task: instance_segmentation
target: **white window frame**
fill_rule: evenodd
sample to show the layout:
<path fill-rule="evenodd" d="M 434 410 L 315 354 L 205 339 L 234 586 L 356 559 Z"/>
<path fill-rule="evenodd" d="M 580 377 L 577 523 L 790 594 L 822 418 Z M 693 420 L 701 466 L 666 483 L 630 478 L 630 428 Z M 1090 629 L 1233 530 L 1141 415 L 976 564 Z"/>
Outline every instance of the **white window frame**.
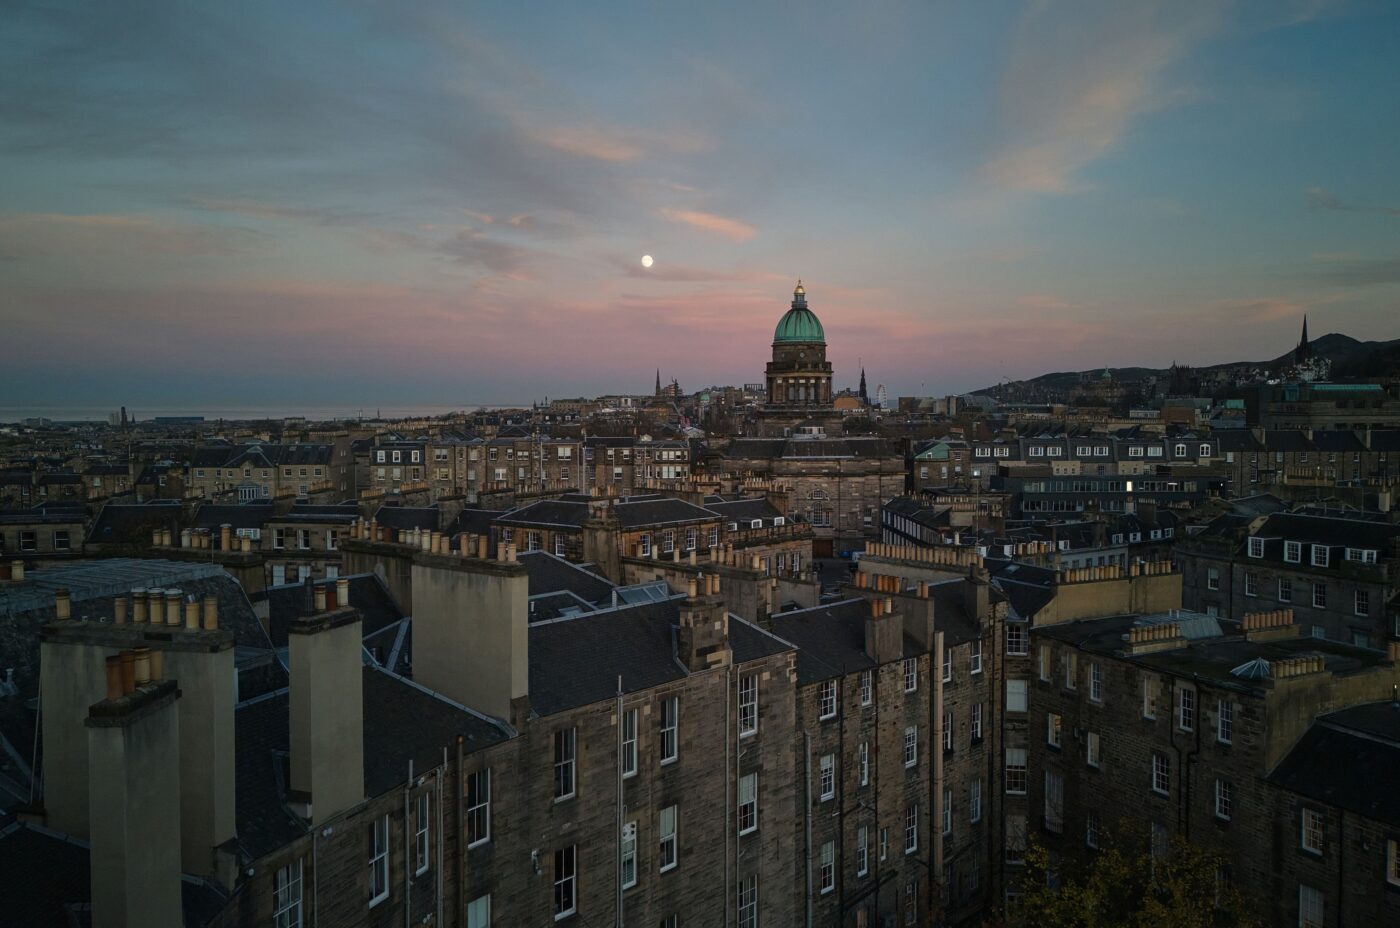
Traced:
<path fill-rule="evenodd" d="M 1098 768 L 1101 766 L 1101 738 L 1098 732 L 1088 731 L 1086 734 L 1086 764 L 1091 767 Z"/>
<path fill-rule="evenodd" d="M 1286 540 L 1284 544 L 1284 561 L 1287 563 L 1301 563 L 1302 557 L 1302 543 L 1298 541 L 1292 541 Z"/>
<path fill-rule="evenodd" d="M 757 733 L 759 724 L 758 689 L 759 678 L 757 673 L 740 674 L 738 685 L 738 721 L 740 738 L 749 737 Z"/>
<path fill-rule="evenodd" d="M 828 720 L 836 717 L 837 697 L 837 684 L 835 680 L 829 680 L 819 683 L 819 720 Z"/>
<path fill-rule="evenodd" d="M 1325 837 L 1325 823 L 1321 811 L 1304 806 L 1300 813 L 1300 846 L 1303 850 L 1321 856 L 1323 852 Z"/>
<path fill-rule="evenodd" d="M 823 802 L 833 800 L 835 793 L 835 754 L 823 754 L 819 759 L 819 801 Z"/>
<path fill-rule="evenodd" d="M 1196 692 L 1193 688 L 1183 686 L 1178 691 L 1177 722 L 1178 730 L 1184 732 L 1193 732 L 1196 724 Z"/>
<path fill-rule="evenodd" d="M 468 902 L 466 928 L 491 928 L 491 914 L 492 898 L 489 893 Z"/>
<path fill-rule="evenodd" d="M 1090 662 L 1090 676 L 1089 699 L 1094 702 L 1102 702 L 1103 681 L 1101 664 L 1097 662 Z"/>
<path fill-rule="evenodd" d="M 904 768 L 911 768 L 917 765 L 918 759 L 918 726 L 906 726 L 904 733 Z"/>
<path fill-rule="evenodd" d="M 917 691 L 918 685 L 918 667 L 917 658 L 903 658 L 902 668 L 904 692 L 908 693 Z"/>
<path fill-rule="evenodd" d="M 1310 560 L 1311 566 L 1320 567 L 1325 567 L 1329 566 L 1330 554 L 1330 549 L 1326 545 L 1311 544 Z"/>
<path fill-rule="evenodd" d="M 572 915 L 577 911 L 578 898 L 577 891 L 577 845 L 571 845 L 566 848 L 561 848 L 555 851 L 554 860 L 554 919 L 557 921 Z M 563 899 L 567 897 L 567 906 L 563 905 Z"/>
<path fill-rule="evenodd" d="M 1233 787 L 1230 781 L 1217 778 L 1215 782 L 1215 796 L 1214 813 L 1216 818 L 1225 821 L 1230 821 L 1232 817 L 1233 805 Z"/>
<path fill-rule="evenodd" d="M 1057 713 L 1049 712 L 1046 716 L 1046 745 L 1057 748 L 1062 747 L 1063 727 L 1063 717 Z"/>
<path fill-rule="evenodd" d="M 658 816 L 658 834 L 659 838 L 658 861 L 660 873 L 668 872 L 678 866 L 678 806 L 673 804 L 660 810 Z"/>
<path fill-rule="evenodd" d="M 1277 600 L 1282 603 L 1292 603 L 1293 582 L 1291 577 L 1278 577 Z"/>
<path fill-rule="evenodd" d="M 835 888 L 835 845 L 832 840 L 821 844 L 819 855 L 819 894 L 824 895 L 833 892 Z"/>
<path fill-rule="evenodd" d="M 973 743 L 981 741 L 983 736 L 983 703 L 977 702 L 971 708 L 970 736 Z"/>
<path fill-rule="evenodd" d="M 577 731 L 575 727 L 557 730 L 553 734 L 554 759 L 554 802 L 560 802 L 575 797 L 577 788 L 576 763 L 576 745 Z M 562 791 L 565 779 L 567 782 L 567 789 Z"/>
<path fill-rule="evenodd" d="M 976 777 L 969 783 L 969 822 L 974 825 L 980 821 L 982 812 L 982 777 Z"/>
<path fill-rule="evenodd" d="M 467 807 L 466 816 L 468 832 L 468 849 L 488 842 L 491 838 L 491 769 L 488 767 L 468 774 L 466 791 Z"/>
<path fill-rule="evenodd" d="M 918 820 L 919 810 L 918 803 L 916 802 L 906 807 L 905 822 L 905 854 L 908 855 L 917 852 L 919 844 L 918 839 Z"/>
<path fill-rule="evenodd" d="M 860 705 L 866 708 L 872 704 L 873 696 L 873 673 L 870 669 L 861 672 L 860 683 Z"/>
<path fill-rule="evenodd" d="M 751 772 L 741 776 L 739 780 L 738 795 L 738 820 L 739 832 L 741 836 L 749 834 L 758 829 L 758 795 L 757 786 L 758 772 Z"/>
<path fill-rule="evenodd" d="M 1007 679 L 1006 684 L 1006 693 L 1005 704 L 1007 712 L 1025 713 L 1027 709 L 1028 695 L 1028 685 L 1025 679 Z"/>
<path fill-rule="evenodd" d="M 982 643 L 980 639 L 973 639 L 970 643 L 970 667 L 969 672 L 971 676 L 982 673 Z"/>
<path fill-rule="evenodd" d="M 679 717 L 679 696 L 671 696 L 662 698 L 660 711 L 659 730 L 660 765 L 667 765 L 673 763 L 678 759 L 679 743 L 678 733 Z"/>
<path fill-rule="evenodd" d="M 1248 539 L 1248 556 L 1251 558 L 1263 558 L 1265 551 L 1265 539 L 1261 537 L 1253 536 Z"/>
<path fill-rule="evenodd" d="M 638 730 L 639 726 L 639 710 L 636 707 L 624 710 L 622 717 L 622 743 L 620 760 L 622 777 L 626 779 L 635 776 L 638 770 L 639 750 Z"/>
<path fill-rule="evenodd" d="M 863 787 L 868 785 L 870 781 L 869 746 L 868 742 L 862 741 L 858 748 L 858 759 L 859 785 Z"/>
<path fill-rule="evenodd" d="M 302 928 L 303 896 L 303 862 L 300 857 L 276 871 L 273 898 L 273 908 L 274 928 Z"/>
<path fill-rule="evenodd" d="M 868 873 L 869 850 L 868 843 L 868 826 L 862 825 L 858 827 L 856 854 L 856 876 L 863 879 Z"/>
<path fill-rule="evenodd" d="M 1027 751 L 1023 748 L 1005 748 L 1004 780 L 1005 792 L 1009 795 L 1026 795 L 1028 786 Z M 1019 788 L 1014 788 L 1015 784 L 1019 784 Z"/>
<path fill-rule="evenodd" d="M 1231 700 L 1220 699 L 1217 706 L 1217 742 L 1223 744 L 1232 744 L 1234 715 L 1234 704 Z"/>
<path fill-rule="evenodd" d="M 620 851 L 622 876 L 621 874 L 622 889 L 628 889 L 634 887 L 638 881 L 638 866 L 637 843 L 638 824 L 636 819 L 623 824 L 620 839 L 621 846 Z"/>
<path fill-rule="evenodd" d="M 431 860 L 431 836 L 430 827 L 431 795 L 425 791 L 417 796 L 415 802 L 415 831 L 414 835 L 415 861 L 415 876 L 420 876 L 428 871 Z"/>
<path fill-rule="evenodd" d="M 1060 772 L 1046 769 L 1044 779 L 1044 789 L 1043 816 L 1044 826 L 1046 830 L 1056 834 L 1062 833 L 1064 825 L 1064 777 Z"/>
<path fill-rule="evenodd" d="M 1170 759 L 1165 753 L 1153 751 L 1151 761 L 1151 771 L 1150 786 L 1153 792 L 1159 795 L 1170 796 Z"/>
<path fill-rule="evenodd" d="M 1325 897 L 1321 891 L 1300 882 L 1298 900 L 1298 928 L 1322 928 L 1325 924 Z"/>
<path fill-rule="evenodd" d="M 738 928 L 758 928 L 758 886 L 756 873 L 739 880 L 737 897 L 738 921 Z"/>
<path fill-rule="evenodd" d="M 389 840 L 389 816 L 385 815 L 371 823 L 371 845 L 369 863 L 370 878 L 369 883 L 371 894 L 368 906 L 373 908 L 388 898 L 390 889 L 388 868 Z"/>

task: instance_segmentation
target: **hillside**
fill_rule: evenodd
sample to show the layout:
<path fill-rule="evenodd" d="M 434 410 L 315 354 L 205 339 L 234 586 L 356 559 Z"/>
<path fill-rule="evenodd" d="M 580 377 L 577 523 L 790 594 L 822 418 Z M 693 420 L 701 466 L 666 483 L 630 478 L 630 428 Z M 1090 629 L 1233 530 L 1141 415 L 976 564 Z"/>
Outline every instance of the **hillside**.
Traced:
<path fill-rule="evenodd" d="M 1313 339 L 1311 343 L 1315 352 L 1333 362 L 1333 375 L 1338 378 L 1355 377 L 1400 376 L 1400 339 L 1385 341 L 1361 341 L 1341 333 L 1330 333 Z M 1094 376 L 1102 374 L 1102 368 L 1089 371 L 1052 372 L 1028 379 L 1024 383 L 1056 391 L 1072 389 L 1085 375 Z M 1293 353 L 1291 349 L 1274 359 L 1259 361 L 1237 361 L 1197 368 L 1203 372 L 1243 366 L 1266 368 L 1281 367 L 1291 361 Z M 1142 367 L 1108 368 L 1115 380 L 1139 380 L 1152 375 L 1163 377 L 1169 373 L 1168 369 L 1157 369 Z M 972 391 L 980 394 L 995 395 L 998 387 L 992 386 Z"/>

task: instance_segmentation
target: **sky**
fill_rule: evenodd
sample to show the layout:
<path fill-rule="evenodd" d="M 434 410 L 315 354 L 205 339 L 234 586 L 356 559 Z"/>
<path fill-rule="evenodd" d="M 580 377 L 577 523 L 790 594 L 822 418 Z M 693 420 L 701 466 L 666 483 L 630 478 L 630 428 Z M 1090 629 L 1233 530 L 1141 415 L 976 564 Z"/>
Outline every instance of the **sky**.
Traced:
<path fill-rule="evenodd" d="M 1400 6 L 1383 0 L 1132 0 L 811 3 L 279 2 L 10 3 L 0 33 L 0 405 L 126 403 L 478 404 L 651 390 L 657 370 L 686 389 L 761 381 L 773 333 L 799 277 L 825 329 L 838 385 L 885 384 L 892 396 L 957 392 L 1055 370 L 1271 358 L 1294 346 L 1304 312 L 1313 336 L 1335 331 L 1366 339 L 1400 338 Z"/>

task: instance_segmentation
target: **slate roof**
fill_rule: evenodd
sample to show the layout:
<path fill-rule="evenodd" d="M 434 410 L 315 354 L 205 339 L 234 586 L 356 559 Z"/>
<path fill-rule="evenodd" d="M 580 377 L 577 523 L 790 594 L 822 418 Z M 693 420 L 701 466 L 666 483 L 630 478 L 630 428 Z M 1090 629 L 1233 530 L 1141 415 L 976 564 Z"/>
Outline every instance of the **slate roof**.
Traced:
<path fill-rule="evenodd" d="M 1267 521 L 1255 532 L 1256 536 L 1297 541 L 1304 543 L 1377 550 L 1382 558 L 1390 556 L 1390 547 L 1393 540 L 1400 537 L 1400 525 L 1361 519 L 1291 513 L 1277 513 L 1268 517 Z M 1279 556 L 1281 560 L 1282 550 L 1280 545 Z"/>
<path fill-rule="evenodd" d="M 1311 799 L 1347 810 L 1394 827 L 1400 827 L 1400 793 L 1394 789 L 1393 780 L 1385 775 L 1400 769 L 1400 704 L 1388 701 L 1357 706 L 1320 716 L 1268 778 L 1274 784 Z"/>
<path fill-rule="evenodd" d="M 461 734 L 467 753 L 507 740 L 502 728 L 478 715 L 434 695 L 406 679 L 368 665 L 363 670 L 365 791 L 370 796 L 382 794 L 407 780 L 410 759 L 418 772 L 441 764 L 444 746 L 454 752 L 457 735 Z M 289 772 L 289 696 L 284 692 L 238 708 L 235 715 L 236 819 L 239 843 L 252 860 L 269 853 L 305 834 L 307 827 L 284 806 Z"/>
<path fill-rule="evenodd" d="M 348 580 L 350 589 L 350 604 L 362 614 L 362 637 L 368 638 L 399 622 L 404 616 L 379 577 L 373 574 L 361 574 L 342 578 Z M 314 597 L 304 583 L 271 588 L 265 592 L 269 614 L 268 624 L 270 637 L 274 648 L 284 648 L 288 646 L 287 632 L 293 620 L 299 616 L 309 614 L 314 611 Z M 337 580 L 316 581 L 315 586 L 334 590 Z"/>
<path fill-rule="evenodd" d="M 624 692 L 634 692 L 681 679 L 688 673 L 676 658 L 673 628 L 678 614 L 678 599 L 608 610 L 530 625 L 529 632 L 529 687 L 531 708 L 542 717 L 616 697 L 619 676 Z"/>
<path fill-rule="evenodd" d="M 771 525 L 775 518 L 785 516 L 765 496 L 747 499 L 716 502 L 706 502 L 705 508 L 726 520 L 737 521 L 746 525 L 754 520 L 761 520 L 767 525 Z"/>
<path fill-rule="evenodd" d="M 730 614 L 728 625 L 732 660 L 736 665 L 762 659 L 777 653 L 794 650 L 793 645 L 756 625 Z"/>
<path fill-rule="evenodd" d="M 161 500 L 143 504 L 107 502 L 102 508 L 89 529 L 86 541 L 90 544 L 149 544 L 152 531 L 159 528 L 178 533 L 183 510 L 179 501 Z"/>
<path fill-rule="evenodd" d="M 529 551 L 518 555 L 518 561 L 526 566 L 529 576 L 529 594 L 532 598 L 541 595 L 566 591 L 576 595 L 587 604 L 597 604 L 610 600 L 614 585 L 605 579 L 544 551 Z"/>
<path fill-rule="evenodd" d="M 614 505 L 613 509 L 621 526 L 625 529 L 660 525 L 694 523 L 716 520 L 717 516 L 711 511 L 683 500 L 665 497 L 650 499 L 622 501 Z"/>
<path fill-rule="evenodd" d="M 474 508 L 463 508 L 449 528 L 449 532 L 453 535 L 463 533 L 482 535 L 488 534 L 493 521 L 505 515 L 506 510 L 493 510 Z"/>
<path fill-rule="evenodd" d="M 865 599 L 856 598 L 818 607 L 775 614 L 771 621 L 774 634 L 797 647 L 796 667 L 799 685 L 805 685 L 875 667 L 875 662 L 865 653 L 864 620 L 871 608 Z"/>
<path fill-rule="evenodd" d="M 191 522 L 193 527 L 217 530 L 227 523 L 234 529 L 245 529 L 260 528 L 274 517 L 274 507 L 270 503 L 224 504 L 203 503 L 198 507 Z"/>
<path fill-rule="evenodd" d="M 438 530 L 440 511 L 437 506 L 425 507 L 415 507 L 382 505 L 376 512 L 374 517 L 378 524 L 398 530 L 410 530 L 417 528 L 428 530 Z"/>

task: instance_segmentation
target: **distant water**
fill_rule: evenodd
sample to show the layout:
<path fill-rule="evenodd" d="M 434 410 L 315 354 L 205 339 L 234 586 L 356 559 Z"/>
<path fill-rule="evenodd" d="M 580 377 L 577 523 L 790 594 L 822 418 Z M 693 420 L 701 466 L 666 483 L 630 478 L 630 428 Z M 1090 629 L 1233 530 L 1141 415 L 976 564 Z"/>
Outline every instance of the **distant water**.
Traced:
<path fill-rule="evenodd" d="M 455 412 L 484 409 L 523 408 L 530 404 L 475 404 L 368 407 L 350 406 L 279 406 L 261 407 L 251 406 L 229 407 L 206 406 L 152 407 L 128 406 L 128 416 L 143 422 L 158 417 L 202 416 L 206 421 L 276 419 L 299 417 L 314 421 L 385 418 L 394 419 L 437 416 Z M 120 415 L 120 407 L 100 406 L 0 406 L 0 423 L 15 422 L 31 418 L 44 418 L 60 422 L 98 421 L 105 423 L 114 412 Z"/>

